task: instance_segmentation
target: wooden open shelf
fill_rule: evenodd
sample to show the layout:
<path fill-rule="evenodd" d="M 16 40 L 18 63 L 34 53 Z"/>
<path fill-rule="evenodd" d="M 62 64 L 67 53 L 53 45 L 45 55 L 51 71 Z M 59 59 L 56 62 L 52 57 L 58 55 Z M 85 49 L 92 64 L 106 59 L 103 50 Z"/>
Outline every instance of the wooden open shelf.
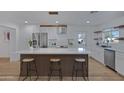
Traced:
<path fill-rule="evenodd" d="M 124 37 L 118 37 L 120 38 L 116 38 L 116 40 L 124 40 Z"/>
<path fill-rule="evenodd" d="M 102 33 L 102 31 L 96 31 L 93 33 Z"/>
<path fill-rule="evenodd" d="M 94 38 L 94 40 L 102 40 L 102 38 Z"/>
<path fill-rule="evenodd" d="M 40 27 L 67 27 L 67 25 L 40 25 Z"/>
<path fill-rule="evenodd" d="M 120 26 L 116 26 L 113 28 L 124 28 L 124 25 L 118 25 Z"/>

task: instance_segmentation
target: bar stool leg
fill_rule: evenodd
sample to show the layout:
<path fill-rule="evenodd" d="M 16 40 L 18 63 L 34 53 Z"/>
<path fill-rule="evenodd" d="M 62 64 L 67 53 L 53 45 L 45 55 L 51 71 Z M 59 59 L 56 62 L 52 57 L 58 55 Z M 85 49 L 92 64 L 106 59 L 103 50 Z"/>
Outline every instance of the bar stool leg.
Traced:
<path fill-rule="evenodd" d="M 59 80 L 62 80 L 62 72 L 61 65 L 61 61 L 53 62 L 55 61 L 51 62 L 53 61 L 50 61 L 50 64 L 48 78 L 48 82 L 51 78 L 52 75 L 53 77 L 53 72 L 57 72 L 58 75 L 57 75 L 59 78 Z M 57 65 L 57 69 L 56 67 Z"/>
<path fill-rule="evenodd" d="M 59 62 L 59 75 L 61 81 L 62 79 L 62 71 L 61 66 L 61 62 Z"/>
<path fill-rule="evenodd" d="M 27 68 L 26 71 L 26 75 L 24 79 L 23 80 L 23 81 L 28 78 L 29 73 L 28 72 L 29 67 L 28 69 L 28 63 L 26 63 Z"/>
<path fill-rule="evenodd" d="M 72 80 L 74 80 L 75 69 L 74 71 L 73 69 L 72 76 Z"/>
<path fill-rule="evenodd" d="M 31 63 L 28 64 L 29 67 L 28 68 L 30 80 L 31 80 Z"/>
<path fill-rule="evenodd" d="M 83 69 L 83 76 L 84 80 L 88 80 L 84 77 L 86 77 L 86 65 L 82 63 Z"/>
<path fill-rule="evenodd" d="M 17 80 L 20 80 L 22 73 L 23 67 L 22 69 L 23 62 L 21 62 L 20 65 L 20 70 L 19 79 Z"/>
<path fill-rule="evenodd" d="M 77 79 L 78 70 L 76 68 L 76 81 Z"/>
<path fill-rule="evenodd" d="M 73 79 L 74 71 L 72 69 L 72 81 Z"/>
<path fill-rule="evenodd" d="M 89 80 L 87 68 L 85 63 L 84 70 L 85 68 L 84 72 L 85 71 L 86 80 Z"/>
<path fill-rule="evenodd" d="M 75 63 L 73 63 L 72 75 L 72 81 L 75 73 Z"/>
<path fill-rule="evenodd" d="M 61 69 L 61 80 L 63 80 L 62 71 Z"/>
<path fill-rule="evenodd" d="M 48 81 L 50 81 L 50 74 L 48 74 Z"/>
<path fill-rule="evenodd" d="M 48 81 L 50 81 L 52 73 L 51 69 L 50 72 L 48 76 L 49 76 L 48 79 Z"/>
<path fill-rule="evenodd" d="M 62 70 L 60 68 L 59 73 L 60 80 L 62 80 Z"/>
<path fill-rule="evenodd" d="M 50 70 L 49 74 L 48 81 L 50 81 L 52 74 L 53 70 L 52 69 L 52 65 L 54 64 L 50 63 L 49 72 Z"/>
<path fill-rule="evenodd" d="M 48 74 L 48 81 L 50 81 L 50 71 Z"/>
<path fill-rule="evenodd" d="M 82 76 L 85 81 L 85 72 L 84 69 L 85 71 L 84 65 L 82 62 Z"/>
<path fill-rule="evenodd" d="M 50 63 L 48 76 L 48 81 L 50 81 L 52 73 L 52 63 Z"/>
<path fill-rule="evenodd" d="M 39 76 L 38 74 L 36 62 L 34 62 L 35 67 L 35 71 L 37 72 L 35 72 L 37 77 L 36 80 L 40 77 Z"/>

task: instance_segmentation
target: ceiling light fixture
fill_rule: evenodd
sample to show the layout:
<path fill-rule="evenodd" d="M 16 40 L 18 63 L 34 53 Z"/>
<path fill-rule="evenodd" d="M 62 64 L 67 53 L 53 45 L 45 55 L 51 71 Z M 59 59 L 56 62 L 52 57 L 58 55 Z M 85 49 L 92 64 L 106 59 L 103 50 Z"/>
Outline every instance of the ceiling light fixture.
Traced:
<path fill-rule="evenodd" d="M 29 23 L 27 22 L 29 21 L 25 21 L 25 24 Z"/>
<path fill-rule="evenodd" d="M 88 24 L 91 22 L 88 20 L 85 22 Z"/>
<path fill-rule="evenodd" d="M 60 23 L 58 22 L 60 21 L 56 21 L 56 24 Z"/>

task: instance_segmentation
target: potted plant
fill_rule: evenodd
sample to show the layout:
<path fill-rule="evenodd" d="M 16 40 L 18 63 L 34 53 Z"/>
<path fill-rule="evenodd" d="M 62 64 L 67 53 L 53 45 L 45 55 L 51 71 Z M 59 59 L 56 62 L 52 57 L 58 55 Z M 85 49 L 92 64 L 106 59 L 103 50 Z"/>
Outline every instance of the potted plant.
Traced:
<path fill-rule="evenodd" d="M 32 40 L 29 40 L 28 43 L 31 48 L 33 44 Z"/>

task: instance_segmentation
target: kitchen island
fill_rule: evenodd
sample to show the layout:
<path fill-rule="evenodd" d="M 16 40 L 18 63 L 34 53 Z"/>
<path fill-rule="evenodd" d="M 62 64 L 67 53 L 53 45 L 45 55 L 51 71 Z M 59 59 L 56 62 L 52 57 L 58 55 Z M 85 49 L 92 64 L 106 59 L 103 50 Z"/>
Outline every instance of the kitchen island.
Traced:
<path fill-rule="evenodd" d="M 48 76 L 49 68 L 49 59 L 52 58 L 56 57 L 61 59 L 62 61 L 62 72 L 63 76 L 70 76 L 72 75 L 72 71 L 73 63 L 75 59 L 75 58 L 79 58 L 80 57 L 85 58 L 86 62 L 86 72 L 85 76 L 88 77 L 88 57 L 90 52 L 83 48 L 42 48 L 40 49 L 34 49 L 19 51 L 18 52 L 20 55 L 20 60 L 21 62 L 23 58 L 28 57 L 33 57 L 35 60 L 37 65 L 38 73 L 39 76 Z M 25 75 L 26 73 L 26 67 L 23 63 L 23 66 L 21 63 L 21 65 L 23 68 L 21 76 Z M 78 76 L 81 76 L 80 72 Z M 32 74 L 33 76 L 33 73 Z"/>

